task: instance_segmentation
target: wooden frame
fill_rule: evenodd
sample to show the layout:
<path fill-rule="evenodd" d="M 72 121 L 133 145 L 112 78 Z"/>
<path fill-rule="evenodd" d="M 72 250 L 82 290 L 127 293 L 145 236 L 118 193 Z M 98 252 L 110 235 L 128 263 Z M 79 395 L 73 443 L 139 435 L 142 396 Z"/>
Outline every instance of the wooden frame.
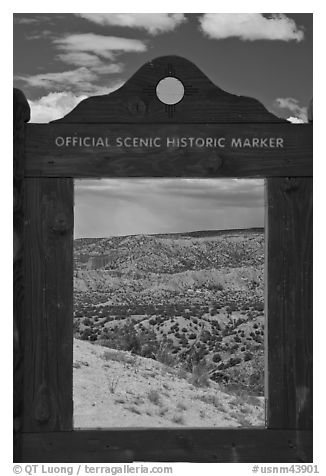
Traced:
<path fill-rule="evenodd" d="M 117 92 L 84 100 L 67 116 L 51 124 L 28 124 L 29 112 L 27 101 L 19 90 L 14 92 L 14 185 L 15 195 L 14 224 L 16 241 L 14 269 L 14 347 L 14 391 L 14 462 L 116 462 L 139 461 L 240 462 L 312 462 L 312 124 L 290 124 L 272 115 L 256 100 L 232 95 L 219 89 L 195 66 L 185 59 L 171 56 L 160 58 L 146 64 Z M 267 241 L 266 250 L 267 278 L 266 295 L 268 363 L 266 405 L 267 410 L 266 429 L 141 429 L 86 431 L 73 431 L 72 416 L 73 208 L 73 177 L 264 177 L 267 185 Z M 283 139 L 283 148 L 246 148 L 195 149 L 174 147 L 155 151 L 143 148 L 130 154 L 128 149 L 114 146 L 109 149 L 65 147 L 64 152 L 55 145 L 55 137 L 92 136 L 100 137 L 105 134 L 113 137 L 138 136 L 216 136 L 228 138 L 278 137 Z M 178 77 L 185 86 L 185 98 L 175 106 L 165 106 L 155 96 L 155 85 L 166 76 Z"/>

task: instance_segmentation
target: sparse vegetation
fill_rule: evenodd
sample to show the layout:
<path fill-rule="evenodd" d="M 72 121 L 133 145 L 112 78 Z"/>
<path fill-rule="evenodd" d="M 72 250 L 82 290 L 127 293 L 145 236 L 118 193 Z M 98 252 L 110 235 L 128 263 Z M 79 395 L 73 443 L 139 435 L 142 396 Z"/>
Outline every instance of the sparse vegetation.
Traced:
<path fill-rule="evenodd" d="M 114 394 L 118 385 L 119 381 L 119 378 L 117 377 L 113 377 L 109 379 L 109 389 L 111 394 Z"/>
<path fill-rule="evenodd" d="M 161 397 L 158 391 L 156 390 L 151 390 L 148 394 L 148 400 L 155 405 L 161 405 Z"/>
<path fill-rule="evenodd" d="M 175 424 L 185 425 L 185 421 L 183 415 L 179 415 L 181 414 L 177 415 L 174 415 L 172 419 L 172 422 L 177 423 Z"/>
<path fill-rule="evenodd" d="M 191 376 L 190 381 L 194 386 L 199 387 L 208 387 L 210 384 L 210 366 L 205 362 L 207 361 L 203 360 L 197 364 L 194 364 L 193 367 Z"/>
<path fill-rule="evenodd" d="M 217 382 L 223 390 L 238 397 L 236 405 L 248 398 L 252 399 L 250 405 L 261 405 L 253 398 L 263 395 L 264 383 L 264 325 L 263 278 L 264 248 L 262 231 L 241 231 L 232 233 L 195 234 L 118 237 L 75 240 L 75 280 L 74 333 L 77 338 L 106 348 L 102 355 L 104 369 L 110 370 L 119 364 L 147 382 L 167 376 L 172 385 L 165 384 L 160 387 L 165 393 L 152 390 L 145 394 L 145 400 L 161 409 L 162 399 L 168 398 L 175 385 L 182 381 L 190 383 L 198 391 L 206 391 Z M 138 370 L 138 360 L 142 357 L 164 365 L 159 371 L 151 368 Z M 223 413 L 223 404 L 209 396 L 204 403 Z M 119 389 L 118 379 L 109 380 L 109 390 L 112 395 Z M 74 369 L 80 373 L 84 366 L 83 360 L 74 362 Z M 138 399 L 134 407 L 142 405 Z M 180 402 L 173 407 L 184 404 Z"/>

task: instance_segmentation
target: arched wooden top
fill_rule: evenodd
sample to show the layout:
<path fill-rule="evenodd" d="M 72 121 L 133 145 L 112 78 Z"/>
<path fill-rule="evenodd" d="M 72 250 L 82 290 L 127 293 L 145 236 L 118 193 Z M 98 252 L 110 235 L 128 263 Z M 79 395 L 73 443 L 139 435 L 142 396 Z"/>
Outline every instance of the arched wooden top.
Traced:
<path fill-rule="evenodd" d="M 264 123 L 287 122 L 271 114 L 257 99 L 231 94 L 216 86 L 200 69 L 187 59 L 177 56 L 163 56 L 146 63 L 121 87 L 110 94 L 90 97 L 80 102 L 72 111 L 62 118 L 51 122 L 58 123 L 187 123 Z M 165 105 L 158 98 L 156 94 L 156 87 L 160 80 L 169 76 L 175 77 L 183 83 L 185 92 L 182 100 L 177 105 Z"/>

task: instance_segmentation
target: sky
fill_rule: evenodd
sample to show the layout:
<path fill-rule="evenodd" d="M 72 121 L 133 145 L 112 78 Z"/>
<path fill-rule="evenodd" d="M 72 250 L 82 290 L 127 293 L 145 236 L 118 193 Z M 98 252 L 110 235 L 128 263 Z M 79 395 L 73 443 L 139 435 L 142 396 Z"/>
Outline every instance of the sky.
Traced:
<path fill-rule="evenodd" d="M 60 14 L 54 13 L 18 14 L 14 16 L 14 86 L 24 91 L 32 110 L 31 122 L 45 122 L 62 117 L 83 99 L 89 96 L 109 93 L 118 88 L 147 61 L 163 55 L 180 55 L 194 62 L 216 85 L 229 92 L 254 97 L 261 101 L 269 111 L 292 122 L 307 122 L 307 106 L 312 96 L 312 14 L 206 13 L 201 14 L 163 13 L 148 14 L 138 13 L 83 13 Z M 127 178 L 116 180 L 79 180 L 75 182 L 75 236 L 103 236 L 142 233 L 154 233 L 264 226 L 264 181 L 223 179 L 213 181 L 200 179 L 140 180 Z"/>
<path fill-rule="evenodd" d="M 255 97 L 261 101 L 267 109 L 281 117 L 295 117 L 305 121 L 307 106 L 312 96 L 312 14 L 190 14 L 172 13 L 150 14 L 84 13 L 58 14 L 52 13 L 38 14 L 16 13 L 14 17 L 14 86 L 23 89 L 32 107 L 32 122 L 44 122 L 61 117 L 86 96 L 107 93 L 119 87 L 139 68 L 147 61 L 160 56 L 172 54 L 183 56 L 193 62 L 218 86 L 232 93 Z"/>
<path fill-rule="evenodd" d="M 264 184 L 262 179 L 140 179 L 130 178 L 128 179 L 85 179 L 77 180 L 75 184 L 75 238 L 86 237 L 101 237 L 137 234 L 165 233 L 220 229 L 259 227 L 264 226 Z"/>

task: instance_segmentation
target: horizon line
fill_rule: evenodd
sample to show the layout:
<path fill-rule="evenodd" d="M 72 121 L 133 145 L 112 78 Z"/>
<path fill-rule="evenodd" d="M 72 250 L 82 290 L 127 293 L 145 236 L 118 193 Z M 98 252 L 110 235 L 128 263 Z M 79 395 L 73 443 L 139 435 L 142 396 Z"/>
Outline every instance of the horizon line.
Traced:
<path fill-rule="evenodd" d="M 119 237 L 144 236 L 172 235 L 185 235 L 197 233 L 208 233 L 225 232 L 255 231 L 253 230 L 260 231 L 264 231 L 265 227 L 264 226 L 260 227 L 256 227 L 238 228 L 216 229 L 210 229 L 196 230 L 188 231 L 174 232 L 142 233 L 136 233 L 117 235 L 111 235 L 99 237 L 84 236 L 82 237 L 74 237 L 74 241 L 82 239 L 99 239 L 97 240 Z"/>

